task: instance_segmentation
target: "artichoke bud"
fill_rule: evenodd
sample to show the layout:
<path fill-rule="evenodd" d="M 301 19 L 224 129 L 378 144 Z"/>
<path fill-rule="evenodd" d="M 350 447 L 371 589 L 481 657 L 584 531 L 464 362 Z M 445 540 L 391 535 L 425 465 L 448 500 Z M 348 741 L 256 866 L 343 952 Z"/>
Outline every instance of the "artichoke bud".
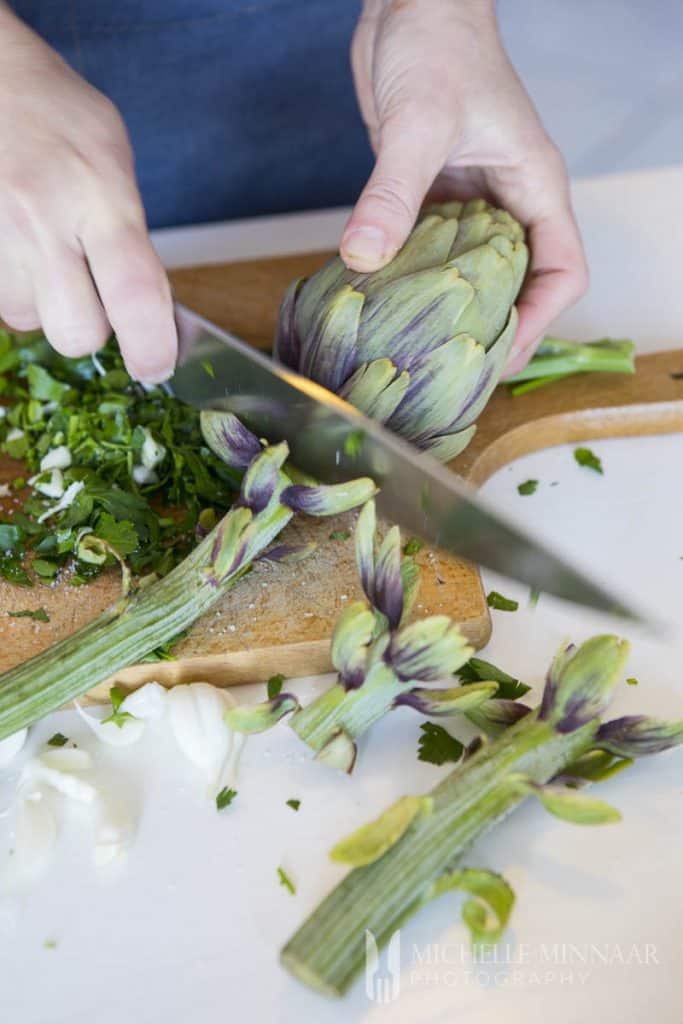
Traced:
<path fill-rule="evenodd" d="M 455 624 L 446 616 L 433 616 L 404 626 L 392 636 L 384 658 L 402 680 L 436 681 L 452 675 L 467 661 L 473 652 Z"/>
<path fill-rule="evenodd" d="M 239 503 L 251 509 L 254 514 L 261 512 L 266 508 L 274 496 L 280 477 L 280 469 L 288 457 L 289 451 L 286 441 L 263 449 L 252 462 L 246 472 L 242 482 Z"/>
<path fill-rule="evenodd" d="M 356 744 L 344 730 L 340 728 L 332 735 L 316 754 L 315 760 L 348 774 L 352 773 L 357 754 Z"/>
<path fill-rule="evenodd" d="M 256 436 L 249 431 L 233 413 L 214 410 L 203 410 L 200 414 L 200 424 L 203 437 L 209 447 L 223 462 L 236 469 L 245 471 L 259 454 L 262 447 Z"/>
<path fill-rule="evenodd" d="M 394 706 L 409 706 L 423 714 L 432 717 L 449 716 L 461 713 L 470 713 L 486 702 L 491 703 L 490 699 L 498 689 L 496 682 L 474 684 L 452 688 L 414 688 L 400 694 L 394 701 Z"/>
<path fill-rule="evenodd" d="M 231 510 L 218 527 L 212 549 L 212 563 L 207 572 L 216 582 L 220 582 L 226 577 L 230 575 L 243 559 L 246 548 L 245 533 L 252 520 L 253 515 L 250 509 L 243 507 L 236 507 Z"/>
<path fill-rule="evenodd" d="M 224 718 L 228 726 L 236 732 L 247 734 L 261 733 L 273 727 L 287 714 L 297 711 L 300 707 L 298 699 L 293 694 L 281 693 L 270 700 L 252 705 L 239 705 L 226 711 Z"/>
<path fill-rule="evenodd" d="M 363 477 L 337 484 L 312 486 L 295 484 L 285 488 L 281 495 L 281 502 L 295 512 L 300 512 L 313 516 L 325 516 L 338 514 L 349 510 L 369 500 L 377 491 L 377 487 L 369 477 Z"/>
<path fill-rule="evenodd" d="M 470 720 L 490 738 L 495 738 L 511 726 L 531 712 L 531 708 L 523 703 L 509 699 L 497 698 L 481 704 L 468 713 Z"/>
<path fill-rule="evenodd" d="M 336 621 L 331 646 L 331 659 L 340 676 L 341 680 L 347 689 L 356 688 L 364 683 L 368 649 L 375 627 L 375 618 L 371 610 L 362 602 L 355 602 L 345 609 Z"/>
<path fill-rule="evenodd" d="M 282 302 L 274 352 L 285 365 L 312 378 L 445 462 L 467 445 L 479 415 L 500 377 L 514 337 L 516 322 L 514 303 L 524 277 L 528 256 L 523 229 L 509 214 L 479 199 L 464 203 L 453 202 L 430 207 L 416 225 L 404 246 L 387 266 L 369 275 L 348 271 L 338 256 L 306 280 L 293 282 Z"/>
<path fill-rule="evenodd" d="M 598 731 L 595 742 L 598 747 L 620 757 L 631 758 L 662 752 L 683 743 L 683 721 L 666 721 L 642 715 L 634 715 L 619 718 L 603 724 Z"/>
<path fill-rule="evenodd" d="M 573 731 L 600 715 L 608 705 L 614 687 L 622 675 L 629 648 L 627 641 L 608 635 L 600 635 L 590 639 L 577 648 L 573 644 L 560 649 L 551 666 L 544 689 L 539 718 L 551 722 L 559 732 L 565 733 Z"/>

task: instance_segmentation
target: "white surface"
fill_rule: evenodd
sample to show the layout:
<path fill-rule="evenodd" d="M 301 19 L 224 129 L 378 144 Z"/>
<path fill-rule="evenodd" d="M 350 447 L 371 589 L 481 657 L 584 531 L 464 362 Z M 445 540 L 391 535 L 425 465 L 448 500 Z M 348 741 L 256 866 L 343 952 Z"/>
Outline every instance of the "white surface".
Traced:
<path fill-rule="evenodd" d="M 286 726 L 248 742 L 235 806 L 219 815 L 203 797 L 203 784 L 176 754 L 169 734 L 155 726 L 139 748 L 100 750 L 73 714 L 54 716 L 39 728 L 44 737 L 59 729 L 94 751 L 108 777 L 116 768 L 116 790 L 131 800 L 140 815 L 139 832 L 125 871 L 98 877 L 86 842 L 87 824 L 75 814 L 66 827 L 51 874 L 25 899 L 0 904 L 0 1019 L 25 1024 L 113 1024 L 128 1019 L 138 1024 L 216 1024 L 225 1020 L 264 1022 L 450 1022 L 523 1024 L 590 1019 L 627 1024 L 650 1017 L 662 1024 L 680 1024 L 680 850 L 683 845 L 681 750 L 645 762 L 601 786 L 601 794 L 624 810 L 623 824 L 591 830 L 562 824 L 535 806 L 525 807 L 474 848 L 469 861 L 502 870 L 517 890 L 518 904 L 501 956 L 510 962 L 473 971 L 454 962 L 467 951 L 457 898 L 444 897 L 402 931 L 402 995 L 388 1008 L 369 1003 L 361 981 L 344 1004 L 330 1003 L 303 990 L 278 969 L 276 950 L 342 872 L 325 859 L 331 843 L 404 792 L 425 790 L 443 771 L 414 760 L 420 719 L 405 709 L 382 722 L 365 744 L 353 778 L 339 778 L 310 762 Z M 638 711 L 683 718 L 681 616 L 683 585 L 680 474 L 683 437 L 594 443 L 605 464 L 604 478 L 579 468 L 564 447 L 529 456 L 489 480 L 484 492 L 621 585 L 635 577 L 644 601 L 679 617 L 679 635 L 667 644 L 637 635 L 629 672 L 641 680 L 638 687 L 620 687 L 614 713 Z M 677 342 L 682 313 L 673 227 L 681 221 L 683 173 L 577 185 L 578 207 L 601 224 L 588 239 L 600 290 L 576 308 L 574 326 L 591 334 L 629 332 L 645 347 L 655 332 L 658 345 Z M 590 615 L 562 609 L 543 596 L 536 610 L 494 614 L 494 637 L 485 656 L 537 684 L 562 636 L 584 639 L 603 625 Z M 283 235 L 273 221 L 259 236 L 288 249 L 332 244 L 333 214 L 327 221 L 305 218 Z M 159 240 L 168 262 L 195 261 L 205 234 L 184 231 Z M 250 244 L 240 226 L 215 230 L 212 258 L 230 258 Z M 424 953 L 435 943 L 450 963 L 427 969 L 427 977 L 411 978 L 414 946 Z M 284 867 L 299 886 L 294 898 L 277 883 L 276 866 Z M 535 496 L 519 497 L 515 486 L 531 476 L 542 481 Z M 621 966 L 618 958 L 650 959 L 650 964 Z M 284 805 L 291 796 L 303 801 L 297 814 Z M 487 579 L 512 596 L 520 588 Z M 635 286 L 641 273 L 647 273 L 650 291 Z M 254 686 L 237 695 L 247 701 L 260 693 Z M 319 683 L 300 684 L 299 692 L 308 696 Z M 601 310 L 612 311 L 608 329 Z"/>

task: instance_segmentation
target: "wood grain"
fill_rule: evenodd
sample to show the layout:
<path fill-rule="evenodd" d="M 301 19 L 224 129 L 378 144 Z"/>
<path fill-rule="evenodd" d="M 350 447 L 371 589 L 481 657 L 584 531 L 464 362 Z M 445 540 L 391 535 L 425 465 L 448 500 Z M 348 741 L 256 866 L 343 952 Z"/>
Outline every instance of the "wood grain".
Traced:
<path fill-rule="evenodd" d="M 331 530 L 353 530 L 354 512 L 333 520 L 296 520 L 282 537 L 289 543 L 316 542 L 317 550 L 307 561 L 286 565 L 262 562 L 197 623 L 177 649 L 178 660 L 134 667 L 116 675 L 117 680 L 131 686 L 152 678 L 170 684 L 201 678 L 224 685 L 262 680 L 277 671 L 293 677 L 329 670 L 329 638 L 334 621 L 346 603 L 359 597 L 351 541 L 330 541 Z M 642 357 L 634 378 L 602 374 L 578 377 L 512 399 L 507 388 L 499 388 L 481 418 L 474 440 L 452 467 L 479 486 L 501 466 L 526 453 L 569 441 L 683 431 L 683 381 L 672 376 L 683 371 L 683 350 Z M 173 271 L 170 276 L 177 299 L 262 349 L 270 349 L 281 295 L 292 278 L 310 274 L 327 258 L 327 254 L 311 254 Z M 118 580 L 113 572 L 84 587 L 71 587 L 66 579 L 53 586 L 22 589 L 0 582 L 0 609 L 11 610 L 43 606 L 49 611 L 50 624 L 0 616 L 0 672 L 20 662 L 89 621 L 117 596 Z M 444 613 L 454 617 L 476 648 L 484 645 L 490 636 L 490 619 L 478 570 L 469 564 L 425 549 L 417 556 L 422 568 L 422 585 L 415 614 Z M 0 464 L 0 482 L 16 475 L 18 467 L 7 460 Z M 97 688 L 96 694 L 104 694 L 110 681 Z"/>

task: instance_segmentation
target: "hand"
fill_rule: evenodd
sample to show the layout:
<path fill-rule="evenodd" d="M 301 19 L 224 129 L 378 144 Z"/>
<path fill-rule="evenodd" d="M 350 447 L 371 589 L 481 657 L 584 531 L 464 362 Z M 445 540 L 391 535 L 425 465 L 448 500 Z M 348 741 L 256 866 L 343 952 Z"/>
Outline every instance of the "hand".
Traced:
<path fill-rule="evenodd" d="M 172 372 L 178 347 L 168 280 L 149 239 L 135 179 L 132 154 L 123 122 L 113 105 L 75 73 L 0 2 L 0 239 L 0 317 L 18 331 L 42 327 L 53 347 L 65 356 L 80 356 L 98 350 L 114 328 L 129 372 L 141 380 L 158 383 Z"/>
<path fill-rule="evenodd" d="M 551 320 L 586 291 L 587 270 L 581 242 L 571 207 L 567 176 L 562 157 L 545 132 L 531 102 L 501 46 L 491 0 L 367 0 L 352 44 L 352 64 L 360 107 L 376 156 L 375 168 L 347 224 L 340 249 L 347 267 L 365 273 L 385 265 L 405 242 L 427 193 L 465 198 L 481 196 L 508 209 L 527 229 L 531 253 L 530 270 L 518 302 L 519 326 L 506 372 L 514 373 L 528 361 Z"/>

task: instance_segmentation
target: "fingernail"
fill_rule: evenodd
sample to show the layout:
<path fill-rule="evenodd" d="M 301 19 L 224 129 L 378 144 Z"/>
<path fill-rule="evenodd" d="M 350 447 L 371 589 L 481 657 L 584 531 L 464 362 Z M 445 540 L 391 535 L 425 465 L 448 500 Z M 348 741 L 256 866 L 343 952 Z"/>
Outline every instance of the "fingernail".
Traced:
<path fill-rule="evenodd" d="M 379 229 L 372 226 L 364 226 L 353 230 L 343 238 L 341 249 L 345 260 L 360 264 L 373 266 L 381 262 L 386 255 L 387 243 L 384 233 Z"/>

